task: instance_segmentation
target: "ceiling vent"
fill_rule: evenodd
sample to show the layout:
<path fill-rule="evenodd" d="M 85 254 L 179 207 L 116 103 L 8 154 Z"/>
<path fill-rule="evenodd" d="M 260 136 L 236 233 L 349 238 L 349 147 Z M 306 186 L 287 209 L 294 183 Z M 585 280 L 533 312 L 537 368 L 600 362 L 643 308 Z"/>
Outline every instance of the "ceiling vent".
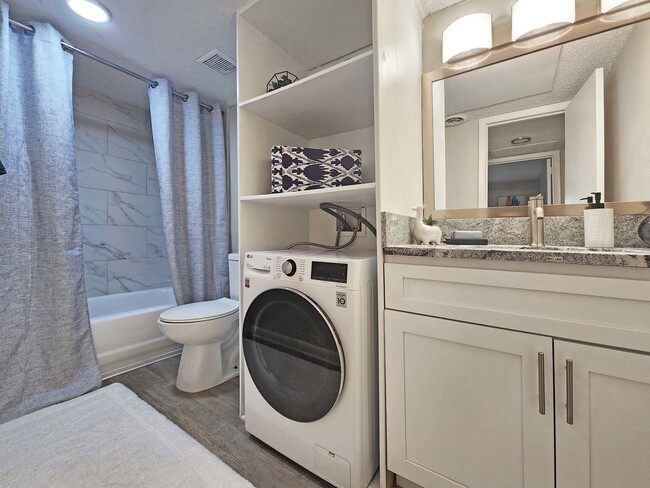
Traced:
<path fill-rule="evenodd" d="M 468 116 L 465 114 L 454 114 L 456 115 L 448 116 L 445 121 L 445 126 L 448 127 L 455 127 L 463 124 L 468 121 Z"/>
<path fill-rule="evenodd" d="M 224 76 L 228 76 L 234 74 L 236 71 L 236 65 L 234 60 L 219 50 L 218 49 L 214 49 L 198 58 L 196 61 L 213 70 Z"/>

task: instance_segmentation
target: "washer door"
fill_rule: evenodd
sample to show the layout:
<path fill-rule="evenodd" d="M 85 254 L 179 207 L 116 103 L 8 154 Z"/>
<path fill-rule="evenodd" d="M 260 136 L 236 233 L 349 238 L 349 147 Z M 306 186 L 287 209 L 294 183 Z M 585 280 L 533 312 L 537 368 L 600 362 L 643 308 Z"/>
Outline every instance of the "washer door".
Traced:
<path fill-rule="evenodd" d="M 254 299 L 246 313 L 242 330 L 243 350 L 248 370 L 256 387 L 268 404 L 285 417 L 298 422 L 312 422 L 322 418 L 334 407 L 342 391 L 344 380 L 344 359 L 341 345 L 331 322 L 319 306 L 307 296 L 297 291 L 288 289 L 272 289 L 262 293 Z"/>

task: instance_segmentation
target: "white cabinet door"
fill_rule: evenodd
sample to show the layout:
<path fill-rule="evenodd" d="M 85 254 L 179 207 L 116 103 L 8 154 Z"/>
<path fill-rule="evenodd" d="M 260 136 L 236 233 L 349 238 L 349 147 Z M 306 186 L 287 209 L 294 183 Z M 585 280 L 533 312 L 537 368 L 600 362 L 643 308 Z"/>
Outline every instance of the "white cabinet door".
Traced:
<path fill-rule="evenodd" d="M 644 488 L 650 486 L 650 356 L 560 341 L 556 341 L 555 345 L 557 465 L 557 488 Z"/>
<path fill-rule="evenodd" d="M 554 487 L 554 437 L 552 340 L 546 337 L 479 326 L 387 310 L 385 324 L 388 469 L 424 487 L 517 488 Z"/>

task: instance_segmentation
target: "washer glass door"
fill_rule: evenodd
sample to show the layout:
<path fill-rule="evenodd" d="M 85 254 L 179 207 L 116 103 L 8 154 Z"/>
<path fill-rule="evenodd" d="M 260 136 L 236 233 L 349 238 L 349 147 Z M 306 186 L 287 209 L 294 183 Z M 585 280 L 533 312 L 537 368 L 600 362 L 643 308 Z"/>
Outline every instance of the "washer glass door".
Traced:
<path fill-rule="evenodd" d="M 344 362 L 342 349 L 334 328 L 327 316 L 313 300 L 298 291 L 287 289 L 272 289 L 258 295 L 247 310 L 242 329 L 243 352 L 249 373 L 258 391 L 275 410 L 287 418 L 300 422 L 313 422 L 325 416 L 335 405 L 341 393 L 344 380 Z"/>

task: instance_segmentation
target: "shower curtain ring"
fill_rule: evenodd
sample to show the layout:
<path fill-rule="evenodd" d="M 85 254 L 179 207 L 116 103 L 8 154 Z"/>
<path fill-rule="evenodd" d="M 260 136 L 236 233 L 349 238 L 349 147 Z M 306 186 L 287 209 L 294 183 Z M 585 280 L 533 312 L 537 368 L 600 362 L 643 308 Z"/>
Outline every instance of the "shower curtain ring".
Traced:
<path fill-rule="evenodd" d="M 185 102 L 187 102 L 189 99 L 189 95 L 186 94 L 181 97 L 181 99 Z"/>
<path fill-rule="evenodd" d="M 160 84 L 156 81 L 151 81 L 153 82 L 149 84 L 150 88 L 157 88 L 159 85 Z"/>

